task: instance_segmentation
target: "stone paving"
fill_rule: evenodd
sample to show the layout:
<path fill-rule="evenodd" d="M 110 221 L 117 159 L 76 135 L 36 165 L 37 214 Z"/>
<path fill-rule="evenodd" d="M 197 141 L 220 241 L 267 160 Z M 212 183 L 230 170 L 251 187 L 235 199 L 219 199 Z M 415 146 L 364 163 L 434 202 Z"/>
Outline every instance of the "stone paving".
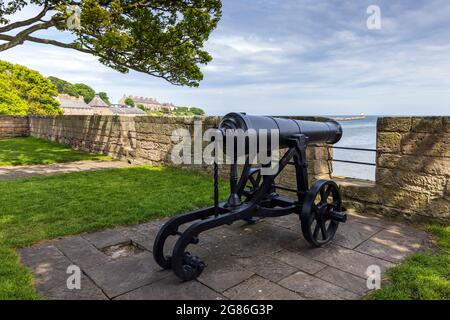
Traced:
<path fill-rule="evenodd" d="M 45 176 L 64 173 L 84 171 L 89 171 L 106 169 L 121 168 L 130 166 L 129 162 L 115 160 L 109 161 L 103 161 L 88 160 L 84 161 L 80 161 L 64 163 L 57 163 L 41 165 L 10 166 L 4 166 L 0 167 L 0 180 L 6 180 L 39 176 Z"/>
<path fill-rule="evenodd" d="M 347 223 L 340 225 L 335 241 L 321 248 L 311 248 L 301 235 L 298 217 L 293 215 L 263 220 L 252 226 L 241 222 L 207 231 L 200 236 L 200 244 L 188 248 L 190 252 L 200 256 L 207 266 L 197 281 L 182 282 L 169 270 L 163 270 L 154 262 L 151 251 L 153 242 L 158 229 L 167 219 L 156 220 L 133 226 L 115 228 L 95 233 L 79 235 L 45 242 L 20 250 L 21 260 L 35 275 L 37 289 L 46 299 L 295 299 L 357 299 L 366 294 L 366 268 L 371 265 L 377 265 L 384 271 L 400 262 L 414 252 L 428 248 L 430 244 L 429 234 L 406 225 L 373 217 L 350 215 Z M 74 264 L 82 269 L 81 289 L 67 290 L 67 267 Z"/>

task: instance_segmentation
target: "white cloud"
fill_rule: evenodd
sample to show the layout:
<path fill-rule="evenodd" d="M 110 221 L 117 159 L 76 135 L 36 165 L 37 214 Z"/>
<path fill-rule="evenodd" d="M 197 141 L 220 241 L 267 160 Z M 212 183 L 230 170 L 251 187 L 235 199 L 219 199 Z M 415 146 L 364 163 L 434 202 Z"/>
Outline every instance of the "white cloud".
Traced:
<path fill-rule="evenodd" d="M 391 1 L 378 1 L 382 11 L 382 31 L 370 31 L 365 27 L 366 9 L 372 1 L 344 2 L 303 0 L 299 1 L 262 0 L 257 8 L 254 3 L 238 0 L 228 0 L 223 3 L 223 18 L 205 46 L 215 59 L 202 69 L 206 75 L 199 88 L 185 88 L 173 86 L 162 80 L 134 72 L 124 75 L 100 64 L 95 57 L 74 51 L 34 44 L 26 44 L 0 54 L 0 58 L 22 64 L 48 75 L 52 75 L 74 82 L 85 82 L 100 91 L 107 91 L 115 102 L 125 93 L 130 94 L 153 96 L 162 101 L 171 101 L 177 104 L 203 106 L 209 114 L 222 114 L 231 110 L 246 111 L 250 113 L 313 114 L 377 113 L 382 114 L 446 114 L 450 108 L 450 4 L 445 0 Z M 52 36 L 62 36 L 52 32 Z"/>

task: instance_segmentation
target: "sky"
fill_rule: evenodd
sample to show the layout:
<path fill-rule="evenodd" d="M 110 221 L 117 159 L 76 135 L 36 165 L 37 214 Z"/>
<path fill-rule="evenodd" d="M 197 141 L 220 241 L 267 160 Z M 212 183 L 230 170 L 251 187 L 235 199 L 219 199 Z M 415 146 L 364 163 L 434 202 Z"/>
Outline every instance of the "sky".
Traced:
<path fill-rule="evenodd" d="M 189 88 L 171 85 L 162 79 L 135 72 L 122 74 L 99 63 L 96 57 L 75 51 L 42 44 L 26 43 L 0 54 L 0 59 L 24 65 L 47 76 L 55 76 L 74 83 L 80 82 L 88 84 L 96 90 L 107 92 L 113 102 L 117 102 L 123 94 L 154 97 L 161 102 L 171 102 L 177 105 L 202 107 L 209 115 L 222 115 L 231 111 L 240 111 L 255 114 L 288 115 L 335 115 L 364 113 L 368 115 L 450 115 L 450 0 L 388 0 L 384 1 L 366 0 L 223 0 L 223 17 L 204 46 L 213 58 L 212 62 L 203 67 L 204 79 L 198 88 Z M 366 12 L 369 5 L 378 5 L 381 15 L 381 28 L 377 30 L 369 29 L 366 22 L 371 15 Z M 70 39 L 70 35 L 55 30 L 35 34 L 63 41 Z M 13 18 L 22 19 L 37 13 L 40 9 L 31 7 Z"/>

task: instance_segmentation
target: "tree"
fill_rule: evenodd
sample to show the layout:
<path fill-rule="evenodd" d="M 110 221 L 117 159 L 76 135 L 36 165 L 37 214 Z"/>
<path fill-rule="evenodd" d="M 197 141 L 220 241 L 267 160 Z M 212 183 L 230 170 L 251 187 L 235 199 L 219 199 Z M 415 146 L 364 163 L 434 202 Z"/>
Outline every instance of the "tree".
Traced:
<path fill-rule="evenodd" d="M 111 104 L 108 96 L 106 92 L 99 92 L 98 94 L 101 99 L 105 102 L 110 105 Z"/>
<path fill-rule="evenodd" d="M 146 111 L 146 108 L 141 104 L 137 104 L 137 108 L 141 109 L 142 111 Z"/>
<path fill-rule="evenodd" d="M 0 61 L 0 114 L 27 115 L 27 114 L 42 115 L 55 115 L 62 114 L 63 110 L 59 107 L 59 103 L 54 98 L 57 94 L 56 88 L 51 81 L 37 72 L 20 65 L 15 65 L 4 61 Z"/>
<path fill-rule="evenodd" d="M 133 70 L 162 78 L 176 85 L 198 86 L 203 77 L 199 65 L 206 64 L 213 59 L 202 47 L 221 17 L 221 0 L 215 0 L 36 0 L 7 0 L 0 2 L 0 24 L 6 24 L 0 28 L 0 39 L 5 41 L 0 47 L 0 52 L 28 42 L 47 44 L 76 50 L 97 56 L 100 62 L 122 73 Z M 53 28 L 62 31 L 70 31 L 76 39 L 69 43 L 37 36 L 36 32 L 40 33 Z M 11 22 L 8 17 L 25 9 L 29 5 L 38 5 L 41 9 L 40 13 L 34 17 L 24 20 Z"/>
<path fill-rule="evenodd" d="M 195 115 L 200 115 L 200 116 L 205 114 L 204 110 L 200 108 L 196 107 L 193 107 L 189 108 L 189 111 Z"/>
<path fill-rule="evenodd" d="M 129 97 L 127 97 L 124 102 L 126 103 L 124 104 L 130 107 L 134 107 L 135 105 L 134 101 Z"/>
<path fill-rule="evenodd" d="M 94 98 L 95 94 L 95 90 L 93 89 L 89 86 L 85 84 L 77 83 L 79 84 L 74 84 L 73 86 L 75 94 L 83 96 L 86 103 L 88 103 Z"/>
<path fill-rule="evenodd" d="M 58 93 L 64 94 L 68 94 L 68 95 L 77 97 L 80 95 L 78 94 L 77 94 L 73 84 L 67 81 L 60 79 L 56 77 L 51 76 L 47 78 L 56 86 Z"/>

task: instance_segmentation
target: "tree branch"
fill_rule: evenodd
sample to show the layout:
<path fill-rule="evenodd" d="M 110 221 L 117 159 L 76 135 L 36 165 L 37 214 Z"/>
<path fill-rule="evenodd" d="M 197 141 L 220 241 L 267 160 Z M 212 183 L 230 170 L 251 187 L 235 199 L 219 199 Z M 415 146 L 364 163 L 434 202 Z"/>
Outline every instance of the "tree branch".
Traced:
<path fill-rule="evenodd" d="M 53 18 L 47 22 L 36 24 L 20 32 L 16 35 L 11 37 L 9 41 L 9 42 L 0 45 L 0 52 L 4 51 L 23 43 L 30 34 L 36 31 L 50 28 L 56 25 L 58 21 L 57 22 L 58 19 Z M 4 36 L 6 35 L 2 35 L 0 36 Z M 1 39 L 4 40 L 6 39 Z"/>
<path fill-rule="evenodd" d="M 29 36 L 28 36 L 23 40 L 37 43 L 48 44 L 64 48 L 67 48 L 77 50 L 84 53 L 88 53 L 92 54 L 92 51 L 87 49 L 78 47 L 76 44 L 72 43 L 64 43 L 50 39 L 45 39 Z M 10 41 L 14 39 L 14 37 L 13 36 L 5 35 L 1 35 L 0 33 L 0 40 Z"/>
<path fill-rule="evenodd" d="M 18 21 L 2 27 L 0 27 L 0 33 L 8 32 L 9 31 L 22 27 L 30 25 L 41 20 L 51 8 L 47 7 L 43 7 L 45 8 L 36 16 L 32 18 L 26 20 L 20 21 Z"/>

